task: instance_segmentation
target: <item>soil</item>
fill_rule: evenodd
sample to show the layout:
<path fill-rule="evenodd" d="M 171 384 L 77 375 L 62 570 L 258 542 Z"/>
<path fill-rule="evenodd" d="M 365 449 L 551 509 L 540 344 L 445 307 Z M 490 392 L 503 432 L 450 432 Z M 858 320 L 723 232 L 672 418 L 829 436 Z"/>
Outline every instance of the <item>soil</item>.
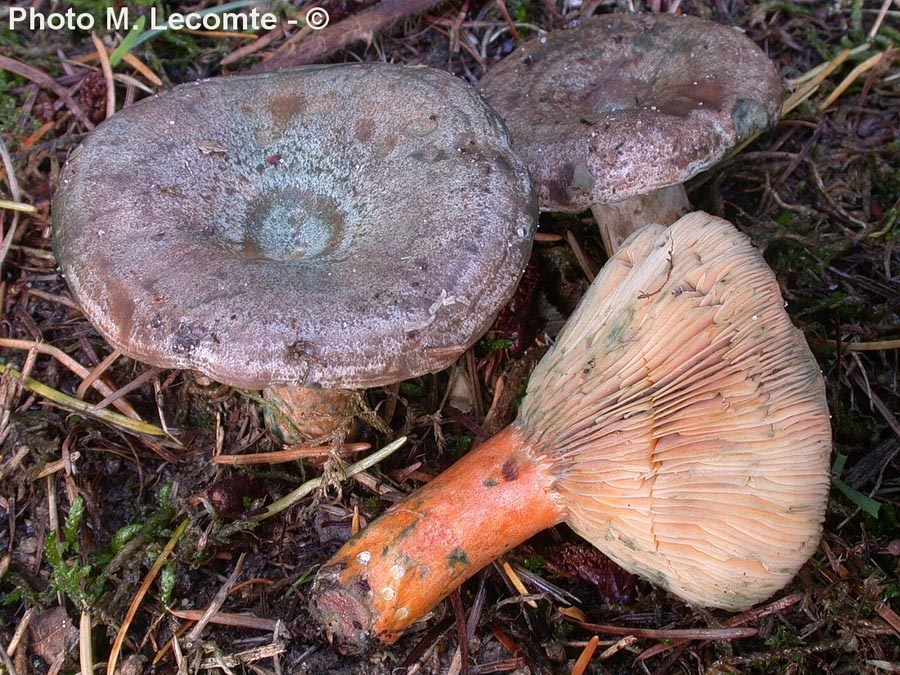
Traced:
<path fill-rule="evenodd" d="M 137 45 L 114 68 L 116 109 L 178 83 L 264 67 L 264 57 L 291 60 L 298 43 L 318 62 L 386 61 L 444 69 L 473 84 L 518 44 L 544 30 L 561 29 L 589 14 L 616 11 L 678 11 L 740 28 L 772 58 L 786 86 L 785 97 L 810 89 L 775 127 L 687 186 L 693 205 L 726 218 L 751 237 L 777 275 L 792 319 L 802 329 L 826 379 L 834 442 L 834 482 L 821 545 L 794 580 L 768 603 L 739 616 L 692 606 L 621 570 L 563 526 L 544 532 L 505 556 L 532 595 L 522 597 L 498 563 L 488 566 L 395 643 L 353 657 L 339 654 L 308 615 L 312 575 L 354 531 L 510 421 L 530 371 L 607 258 L 591 214 L 542 214 L 533 259 L 519 293 L 491 330 L 448 371 L 363 393 L 358 438 L 378 449 L 403 434 L 407 445 L 357 480 L 338 481 L 338 455 L 324 450 L 326 484 L 276 516 L 257 523 L 252 515 L 305 481 L 323 474 L 320 462 L 235 466 L 210 462 L 211 456 L 279 451 L 283 446 L 267 426 L 258 394 L 217 385 L 198 373 L 155 369 L 113 352 L 73 300 L 53 258 L 52 197 L 60 167 L 90 127 L 106 118 L 107 85 L 89 30 L 9 28 L 10 9 L 0 9 L 0 137 L 4 145 L 0 198 L 28 206 L 0 210 L 3 261 L 0 300 L 0 620 L 1 670 L 20 673 L 75 673 L 89 663 L 101 669 L 115 651 L 121 673 L 494 673 L 865 673 L 900 672 L 900 528 L 898 518 L 900 427 L 900 55 L 900 4 L 876 0 L 753 2 L 734 0 L 619 2 L 594 0 L 455 0 L 440 2 L 323 0 L 332 30 L 328 53 L 316 52 L 313 31 L 287 26 L 252 41 L 236 36 L 169 31 Z M 586 671 L 576 662 L 595 633 L 568 620 L 575 615 L 590 623 L 633 629 L 632 637 L 603 633 Z M 125 425 L 129 409 L 167 435 L 137 432 Z M 105 2 L 82 0 L 57 7 L 103 16 Z M 283 18 L 302 18 L 313 4 L 297 2 L 273 10 Z M 202 0 L 188 7 L 162 2 L 167 13 L 211 9 L 215 3 Z M 452 385 L 456 370 L 472 383 L 464 405 Z M 756 629 L 749 638 L 699 632 L 739 626 Z M 97 28 L 94 32 L 112 51 L 125 36 Z M 193 626 L 212 601 L 218 610 L 201 632 Z M 341 42 L 369 20 L 368 40 Z M 681 628 L 690 639 L 674 640 L 651 631 Z M 82 384 L 90 372 L 106 386 L 105 392 Z M 223 625 L 222 613 L 243 615 L 243 625 Z M 99 417 L 91 406 L 103 400 L 114 416 Z M 141 3 L 122 2 L 138 16 Z"/>

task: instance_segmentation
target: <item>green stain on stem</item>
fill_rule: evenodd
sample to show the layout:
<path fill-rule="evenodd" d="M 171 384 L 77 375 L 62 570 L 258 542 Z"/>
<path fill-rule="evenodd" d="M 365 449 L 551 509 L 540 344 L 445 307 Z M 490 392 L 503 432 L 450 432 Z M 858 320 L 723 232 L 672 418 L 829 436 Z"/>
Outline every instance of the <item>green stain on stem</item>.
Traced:
<path fill-rule="evenodd" d="M 451 569 L 456 567 L 457 565 L 468 566 L 472 565 L 465 550 L 460 547 L 456 547 L 448 556 L 447 560 Z"/>

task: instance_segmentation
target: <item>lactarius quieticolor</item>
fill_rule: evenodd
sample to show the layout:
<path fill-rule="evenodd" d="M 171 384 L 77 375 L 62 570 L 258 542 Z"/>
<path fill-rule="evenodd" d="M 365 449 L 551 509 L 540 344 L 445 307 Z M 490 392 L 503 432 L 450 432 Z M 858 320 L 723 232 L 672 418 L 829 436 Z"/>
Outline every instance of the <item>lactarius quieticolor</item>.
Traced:
<path fill-rule="evenodd" d="M 750 39 L 735 29 L 687 15 L 655 14 L 609 14 L 589 18 L 572 28 L 530 40 L 487 72 L 478 87 L 507 123 L 514 147 L 532 171 L 542 210 L 576 212 L 592 208 L 608 251 L 612 254 L 629 234 L 645 224 L 669 224 L 690 209 L 683 182 L 713 165 L 745 140 L 776 123 L 780 115 L 782 86 L 772 62 Z"/>
<path fill-rule="evenodd" d="M 529 257 L 538 209 L 526 168 L 510 149 L 507 134 L 498 116 L 471 87 L 447 73 L 427 68 L 370 63 L 302 68 L 248 76 L 223 77 L 182 85 L 121 111 L 97 128 L 68 159 L 53 204 L 54 247 L 69 287 L 90 320 L 111 344 L 129 356 L 158 366 L 197 369 L 220 383 L 251 389 L 303 386 L 340 389 L 380 386 L 446 368 L 487 330 L 500 308 L 510 298 Z M 340 410 L 340 402 L 329 391 L 318 406 Z M 294 392 L 282 388 L 276 400 L 295 400 Z"/>
<path fill-rule="evenodd" d="M 619 564 L 688 601 L 738 611 L 764 599 L 785 585 L 813 552 L 819 539 L 829 485 L 830 426 L 822 376 L 801 332 L 790 323 L 775 277 L 749 239 L 727 222 L 698 211 L 668 227 L 654 226 L 639 230 L 605 266 L 533 374 L 516 422 L 380 517 L 350 541 L 320 570 L 313 592 L 312 609 L 328 633 L 353 650 L 373 636 L 388 642 L 484 565 L 539 531 L 563 521 Z"/>

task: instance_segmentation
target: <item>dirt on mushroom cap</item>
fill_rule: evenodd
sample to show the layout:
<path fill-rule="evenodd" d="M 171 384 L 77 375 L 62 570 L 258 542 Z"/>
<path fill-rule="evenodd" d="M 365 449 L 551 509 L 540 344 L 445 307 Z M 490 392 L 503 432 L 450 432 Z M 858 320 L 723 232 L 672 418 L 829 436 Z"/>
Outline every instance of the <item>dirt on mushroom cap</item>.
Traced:
<path fill-rule="evenodd" d="M 532 171 L 542 209 L 578 212 L 595 203 L 614 201 L 684 181 L 715 163 L 741 141 L 777 122 L 781 110 L 781 84 L 773 64 L 753 42 L 736 30 L 694 17 L 663 14 L 631 15 L 614 14 L 591 17 L 578 26 L 529 41 L 486 73 L 478 88 L 507 122 L 514 146 Z"/>
<path fill-rule="evenodd" d="M 475 92 L 454 77 L 432 69 L 377 64 L 312 67 L 243 77 L 220 78 L 183 85 L 121 111 L 93 132 L 73 154 L 61 177 L 53 211 L 55 249 L 70 287 L 89 318 L 109 342 L 130 356 L 159 366 L 197 369 L 221 382 L 253 389 L 279 383 L 351 387 L 373 386 L 443 369 L 479 337 L 511 294 L 529 256 L 537 207 L 526 169 L 510 150 L 503 123 Z"/>

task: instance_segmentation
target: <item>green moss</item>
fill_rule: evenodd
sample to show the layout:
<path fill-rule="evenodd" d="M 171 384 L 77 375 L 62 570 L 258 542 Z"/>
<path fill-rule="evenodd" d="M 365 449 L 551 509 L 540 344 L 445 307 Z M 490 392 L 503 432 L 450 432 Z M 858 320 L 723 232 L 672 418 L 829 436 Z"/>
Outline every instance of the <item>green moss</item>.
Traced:
<path fill-rule="evenodd" d="M 521 0 L 507 4 L 508 10 L 515 23 L 533 23 L 537 21 L 538 17 L 535 10 L 535 3 L 527 0 Z"/>
<path fill-rule="evenodd" d="M 5 590 L 0 596 L 0 606 L 12 606 L 18 604 L 23 604 L 29 607 L 34 606 L 38 601 L 37 595 L 29 582 L 19 572 L 7 572 L 2 579 Z M 0 616 L 4 616 L 1 611 Z"/>
<path fill-rule="evenodd" d="M 763 643 L 772 651 L 798 647 L 802 646 L 802 641 L 794 629 L 782 625 L 778 625 L 775 630 Z"/>
<path fill-rule="evenodd" d="M 575 626 L 572 624 L 564 621 L 553 626 L 551 634 L 551 640 L 558 642 L 567 642 L 571 637 L 575 630 Z"/>
<path fill-rule="evenodd" d="M 292 586 L 296 588 L 305 585 L 309 583 L 314 579 L 319 566 L 315 565 L 306 570 L 293 582 Z"/>
<path fill-rule="evenodd" d="M 64 593 L 78 607 L 89 606 L 96 599 L 95 594 L 87 590 L 88 585 L 95 586 L 89 582 L 93 566 L 82 562 L 81 551 L 78 534 L 84 516 L 85 504 L 83 497 L 78 496 L 73 502 L 64 522 L 62 535 L 52 531 L 47 539 L 46 550 L 46 557 L 51 569 L 50 587 L 57 593 Z"/>
<path fill-rule="evenodd" d="M 880 506 L 876 518 L 870 515 L 865 518 L 865 529 L 871 536 L 889 538 L 896 537 L 898 532 L 900 532 L 900 518 L 898 518 L 897 507 L 890 497 L 896 499 L 896 495 L 892 495 L 889 491 L 880 491 L 876 496 L 884 499 L 879 502 Z"/>
<path fill-rule="evenodd" d="M 5 71 L 0 70 L 0 133 L 15 140 L 22 139 L 33 125 L 29 124 L 19 124 L 22 113 L 17 96 L 11 90 L 23 84 L 23 80 Z"/>
<path fill-rule="evenodd" d="M 363 507 L 366 512 L 375 514 L 379 513 L 382 509 L 382 505 L 380 500 L 376 497 L 367 497 L 363 499 Z"/>
<path fill-rule="evenodd" d="M 543 572 L 545 565 L 545 561 L 543 557 L 538 555 L 532 555 L 534 556 L 529 556 L 523 559 L 523 564 L 528 570 L 537 574 L 541 574 Z"/>
<path fill-rule="evenodd" d="M 427 388 L 422 384 L 420 380 L 409 381 L 401 382 L 399 386 L 399 392 L 401 396 L 410 399 L 423 399 L 427 394 Z"/>
<path fill-rule="evenodd" d="M 171 606 L 174 591 L 177 579 L 177 568 L 171 561 L 167 561 L 163 567 L 160 574 L 159 584 L 160 592 L 160 600 L 163 606 L 167 607 Z"/>
<path fill-rule="evenodd" d="M 469 434 L 463 434 L 459 435 L 448 436 L 447 440 L 451 455 L 454 460 L 458 460 L 470 450 L 474 443 L 474 436 Z"/>
<path fill-rule="evenodd" d="M 92 607 L 101 603 L 109 589 L 107 583 L 112 576 L 127 565 L 151 563 L 153 557 L 154 543 L 166 539 L 170 534 L 166 528 L 176 512 L 171 500 L 172 485 L 168 484 L 160 489 L 153 512 L 119 529 L 112 538 L 108 549 L 88 551 L 82 548 L 80 538 L 85 512 L 85 501 L 80 496 L 74 500 L 65 519 L 61 535 L 54 532 L 48 536 L 45 556 L 51 569 L 50 585 L 46 594 L 49 598 L 63 592 L 77 607 Z"/>
<path fill-rule="evenodd" d="M 513 340 L 506 338 L 502 338 L 490 339 L 486 338 L 478 343 L 477 353 L 481 358 L 493 352 L 500 352 L 513 346 Z"/>

